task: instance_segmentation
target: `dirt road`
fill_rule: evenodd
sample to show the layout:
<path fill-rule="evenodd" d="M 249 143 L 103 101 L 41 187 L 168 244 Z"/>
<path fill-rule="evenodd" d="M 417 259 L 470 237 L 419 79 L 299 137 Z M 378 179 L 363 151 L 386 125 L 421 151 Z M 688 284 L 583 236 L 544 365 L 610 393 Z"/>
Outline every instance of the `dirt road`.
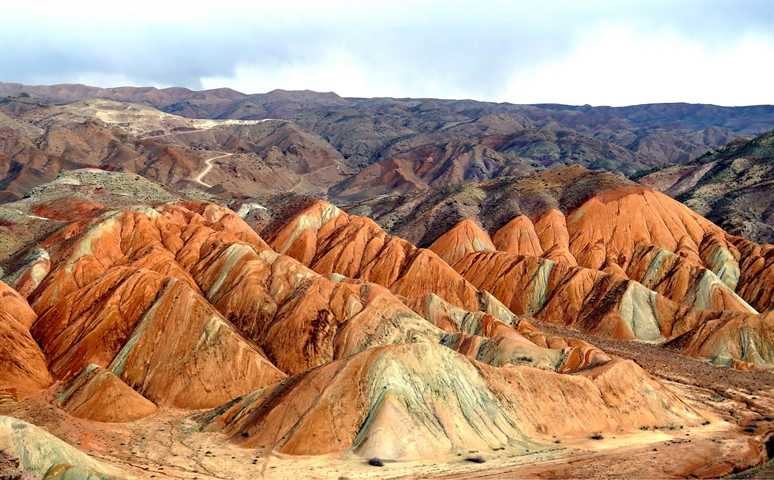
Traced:
<path fill-rule="evenodd" d="M 214 157 L 205 160 L 205 168 L 201 170 L 193 180 L 198 183 L 208 188 L 213 186 L 204 182 L 203 183 L 203 178 L 212 170 L 213 166 L 213 161 L 217 159 L 226 157 L 234 155 L 230 153 L 218 152 L 214 153 L 223 153 L 225 154 Z"/>

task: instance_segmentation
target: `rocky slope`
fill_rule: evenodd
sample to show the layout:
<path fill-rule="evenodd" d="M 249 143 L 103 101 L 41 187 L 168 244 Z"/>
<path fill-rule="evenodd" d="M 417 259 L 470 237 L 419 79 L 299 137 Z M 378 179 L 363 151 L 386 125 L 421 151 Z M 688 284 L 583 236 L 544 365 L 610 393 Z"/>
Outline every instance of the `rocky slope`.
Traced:
<path fill-rule="evenodd" d="M 188 195 L 229 198 L 234 195 L 255 195 L 266 192 L 297 191 L 321 194 L 353 172 L 344 164 L 342 155 L 321 138 L 287 121 L 193 120 L 165 113 L 146 106 L 101 100 L 91 100 L 62 105 L 25 105 L 21 111 L 14 111 L 11 104 L 0 105 L 10 115 L 2 114 L 9 120 L 0 124 L 0 200 L 11 201 L 28 194 L 32 189 L 56 178 L 59 174 L 85 168 L 134 173 L 178 191 L 192 190 Z"/>
<path fill-rule="evenodd" d="M 541 478 L 619 476 L 719 477 L 762 464 L 769 458 L 774 419 L 774 333 L 774 246 L 733 235 L 699 213 L 754 203 L 762 219 L 767 205 L 747 195 L 766 164 L 770 135 L 737 142 L 692 161 L 703 149 L 770 128 L 771 108 L 656 105 L 623 108 L 495 105 L 481 102 L 401 99 L 345 99 L 333 94 L 279 91 L 249 96 L 230 91 L 191 92 L 184 89 L 93 89 L 81 86 L 44 87 L 19 96 L 18 85 L 0 84 L 0 132 L 0 329 L 0 447 L 14 467 L 47 478 L 300 478 L 534 475 Z M 622 176 L 664 162 L 679 164 L 638 178 L 691 196 L 701 212 Z M 721 187 L 735 203 L 713 203 L 707 193 Z"/>
<path fill-rule="evenodd" d="M 637 177 L 638 182 L 661 191 L 681 201 L 693 210 L 718 224 L 728 231 L 759 243 L 774 243 L 774 206 L 772 202 L 771 187 L 774 180 L 774 131 L 770 131 L 758 137 L 739 139 L 724 146 L 711 150 L 685 166 L 665 166 Z"/>
<path fill-rule="evenodd" d="M 87 165 L 133 172 L 175 188 L 212 186 L 210 193 L 224 199 L 287 191 L 325 196 L 336 203 L 362 200 L 375 195 L 421 191 L 460 182 L 479 181 L 572 165 L 629 175 L 666 163 L 685 164 L 711 149 L 743 136 L 760 134 L 774 127 L 774 110 L 769 106 L 725 108 L 707 105 L 667 104 L 616 108 L 583 106 L 494 104 L 485 102 L 428 99 L 342 98 L 332 93 L 274 91 L 266 94 L 246 95 L 226 89 L 198 92 L 182 89 L 125 88 L 109 89 L 72 85 L 30 87 L 0 83 L 0 123 L 4 138 L 0 148 L 0 172 L 5 178 L 0 184 L 6 199 L 16 199 L 34 186 L 54 178 L 59 171 Z M 85 118 L 123 129 L 133 137 L 106 131 L 98 138 L 78 132 Z M 216 157 L 214 168 L 200 182 L 191 182 L 205 168 L 204 161 Z M 219 155 L 200 152 L 209 149 Z"/>
<path fill-rule="evenodd" d="M 448 185 L 414 193 L 385 195 L 343 205 L 342 209 L 350 213 L 371 218 L 391 234 L 404 238 L 421 247 L 427 247 L 459 222 L 470 218 L 492 234 L 521 215 L 531 219 L 552 209 L 567 212 L 577 207 L 593 193 L 637 184 L 620 176 L 598 171 L 590 171 L 578 165 L 558 168 L 518 178 L 506 177 L 484 182 Z"/>
<path fill-rule="evenodd" d="M 24 298 L 0 281 L 0 336 L 2 340 L 0 363 L 0 395 L 9 395 L 15 398 L 25 398 L 38 391 L 47 387 L 53 382 L 47 367 L 47 361 L 45 356 L 29 331 L 37 317 Z"/>
<path fill-rule="evenodd" d="M 530 219 L 521 214 L 493 233 L 492 237 L 472 220 L 464 220 L 435 240 L 428 250 L 418 249 L 403 239 L 389 235 L 370 219 L 350 215 L 325 202 L 315 202 L 282 225 L 267 232 L 267 241 L 278 251 L 292 256 L 322 274 L 336 273 L 381 284 L 407 299 L 434 293 L 447 302 L 470 311 L 483 310 L 481 292 L 489 292 L 516 315 L 555 324 L 570 325 L 593 334 L 660 343 L 677 341 L 687 354 L 700 355 L 717 363 L 745 368 L 770 368 L 772 350 L 767 325 L 773 304 L 772 291 L 771 247 L 756 245 L 730 235 L 669 197 L 640 187 L 625 187 L 594 194 L 566 214 L 552 207 Z"/>
<path fill-rule="evenodd" d="M 506 452 L 515 456 L 555 449 L 556 441 L 581 442 L 590 436 L 649 435 L 645 429 L 714 429 L 715 415 L 691 405 L 633 362 L 607 354 L 587 341 L 542 332 L 536 322 L 556 323 L 603 335 L 648 340 L 655 319 L 661 341 L 680 336 L 675 346 L 694 356 L 747 369 L 764 369 L 772 361 L 765 320 L 745 308 L 725 282 L 711 285 L 705 296 L 712 302 L 726 302 L 731 310 L 720 312 L 696 309 L 698 298 L 676 303 L 620 273 L 602 273 L 577 242 L 603 243 L 620 257 L 630 252 L 616 242 L 615 225 L 590 240 L 569 233 L 586 228 L 556 210 L 549 222 L 519 217 L 505 224 L 506 232 L 491 237 L 473 221 L 462 222 L 424 249 L 384 232 L 373 220 L 348 214 L 321 200 L 298 205 L 284 221 L 268 221 L 264 240 L 233 211 L 208 203 L 147 201 L 102 191 L 96 204 L 93 190 L 79 184 L 58 190 L 48 187 L 11 207 L 22 214 L 8 219 L 3 230 L 53 221 L 56 228 L 40 231 L 36 246 L 17 244 L 4 259 L 3 324 L 13 328 L 14 342 L 4 342 L 1 388 L 8 401 L 0 409 L 45 425 L 78 444 L 111 444 L 103 430 L 132 442 L 132 453 L 118 465 L 95 463 L 83 456 L 69 462 L 7 435 L 0 428 L 0 447 L 20 456 L 23 469 L 48 475 L 75 475 L 75 468 L 130 476 L 137 455 L 147 455 L 131 425 L 145 425 L 181 411 L 212 409 L 186 418 L 195 432 L 174 426 L 168 449 L 196 439 L 235 445 L 259 455 L 304 456 L 327 455 L 401 462 L 451 458 L 472 451 Z M 592 196 L 581 205 L 593 217 L 601 204 L 648 196 L 630 189 Z M 526 245 L 534 256 L 500 250 Z M 709 232 L 716 226 L 681 212 Z M 38 449 L 36 461 L 19 454 L 25 448 Z M 559 246 L 565 260 L 544 258 Z M 666 250 L 665 240 L 655 234 L 648 240 Z M 591 328 L 594 318 L 611 329 Z M 469 266 L 488 271 L 485 277 L 473 273 Z M 502 274 L 490 264 L 501 257 Z M 513 242 L 514 228 L 526 240 Z M 506 288 L 481 283 L 496 280 Z M 752 453 L 743 462 L 759 462 Z"/>
<path fill-rule="evenodd" d="M 317 455 L 349 449 L 362 456 L 391 460 L 415 460 L 467 449 L 496 449 L 508 447 L 523 452 L 552 442 L 552 437 L 577 435 L 592 430 L 603 431 L 636 429 L 645 425 L 688 424 L 704 420 L 630 362 L 613 362 L 585 371 L 583 375 L 567 377 L 527 367 L 499 368 L 476 363 L 440 345 L 399 345 L 375 348 L 311 371 L 292 382 L 256 392 L 246 397 L 212 421 L 212 429 L 223 424 L 223 432 L 244 448 L 267 445 L 284 454 Z M 621 403 L 613 400 L 623 391 L 644 390 L 652 393 L 653 399 L 641 394 Z M 632 384 L 613 384 L 613 378 L 625 379 Z"/>

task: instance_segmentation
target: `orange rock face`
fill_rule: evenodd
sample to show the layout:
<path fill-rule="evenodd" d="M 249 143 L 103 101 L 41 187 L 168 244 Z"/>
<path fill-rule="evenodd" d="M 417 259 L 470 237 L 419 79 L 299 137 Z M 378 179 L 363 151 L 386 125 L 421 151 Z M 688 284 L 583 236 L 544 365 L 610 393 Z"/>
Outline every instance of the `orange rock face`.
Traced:
<path fill-rule="evenodd" d="M 246 447 L 268 446 L 283 454 L 316 455 L 351 450 L 362 456 L 398 460 L 420 459 L 470 448 L 483 449 L 505 446 L 526 450 L 551 441 L 551 435 L 573 435 L 590 430 L 633 429 L 666 421 L 681 425 L 701 423 L 701 417 L 630 361 L 616 360 L 585 370 L 583 375 L 565 375 L 522 366 L 499 368 L 480 363 L 440 345 L 394 345 L 375 348 L 312 370 L 294 379 L 250 394 L 212 421 L 208 429 L 224 431 L 236 444 Z M 615 383 L 618 377 L 626 379 L 624 384 Z"/>
<path fill-rule="evenodd" d="M 198 262 L 203 249 L 215 249 L 227 243 L 245 241 L 245 248 L 262 248 L 266 245 L 231 212 L 205 205 L 189 204 L 191 210 L 182 205 L 141 212 L 126 211 L 102 216 L 81 224 L 74 224 L 49 240 L 53 269 L 31 296 L 41 316 L 31 331 L 43 348 L 56 378 L 69 379 L 91 364 L 107 369 L 154 403 L 185 408 L 205 408 L 217 405 L 255 388 L 275 382 L 285 375 L 266 359 L 259 347 L 249 340 L 202 297 L 200 288 L 187 270 Z"/>
<path fill-rule="evenodd" d="M 740 278 L 739 252 L 721 229 L 678 202 L 662 194 L 640 187 L 630 187 L 601 193 L 589 199 L 567 216 L 567 227 L 571 235 L 571 251 L 581 266 L 615 272 L 620 268 L 628 277 L 673 300 L 697 308 L 713 310 L 732 310 L 755 313 L 755 309 L 735 292 Z"/>
<path fill-rule="evenodd" d="M 773 359 L 770 342 L 756 310 L 743 297 L 768 310 L 772 290 L 770 281 L 772 249 L 726 235 L 719 228 L 662 194 L 637 187 L 603 192 L 590 198 L 567 217 L 555 208 L 537 216 L 534 226 L 525 216 L 518 216 L 495 232 L 491 241 L 486 233 L 469 220 L 463 221 L 437 239 L 431 248 L 476 288 L 483 292 L 490 292 L 517 316 L 533 316 L 541 321 L 580 329 L 596 335 L 661 343 L 680 337 L 686 353 L 726 365 L 762 369 Z M 426 316 L 447 332 L 453 332 L 461 322 L 450 314 Z M 743 325 L 756 325 L 757 340 L 731 331 Z M 471 352 L 483 348 L 480 341 L 457 337 L 455 342 L 463 342 Z M 410 305 L 420 313 L 425 306 L 418 298 Z M 578 262 L 588 268 L 574 267 Z"/>
<path fill-rule="evenodd" d="M 535 230 L 540 242 L 544 257 L 550 260 L 562 262 L 572 265 L 579 264 L 569 248 L 569 234 L 564 215 L 559 211 L 555 209 L 550 209 L 535 220 Z"/>
<path fill-rule="evenodd" d="M 75 222 L 45 241 L 51 255 L 52 270 L 29 297 L 41 315 L 31 330 L 43 349 L 55 379 L 71 379 L 92 364 L 107 370 L 155 404 L 183 408 L 208 408 L 285 377 L 384 343 L 438 342 L 443 332 L 413 312 L 387 289 L 375 284 L 344 282 L 324 277 L 287 256 L 278 255 L 233 212 L 211 205 L 190 202 L 182 204 L 107 213 Z M 435 266 L 454 276 L 461 285 L 466 285 L 446 263 L 427 252 Z M 469 287 L 470 302 L 478 303 L 475 290 Z M 418 252 L 415 268 L 421 268 L 422 252 Z"/>
<path fill-rule="evenodd" d="M 471 358 L 494 366 L 523 365 L 565 373 L 591 365 L 602 364 L 612 359 L 595 347 L 581 340 L 545 335 L 524 318 L 518 318 L 495 299 L 482 299 L 481 303 L 489 313 L 482 311 L 470 312 L 454 306 L 433 294 L 407 301 L 407 305 L 420 315 L 449 333 L 442 338 L 441 343 Z"/>
<path fill-rule="evenodd" d="M 57 382 L 55 403 L 71 416 L 94 422 L 131 422 L 155 415 L 159 410 L 219 408 L 203 428 L 224 433 L 234 444 L 290 455 L 353 454 L 395 460 L 414 460 L 479 449 L 512 448 L 523 451 L 553 444 L 554 436 L 588 436 L 590 432 L 635 432 L 644 426 L 698 426 L 707 420 L 637 366 L 578 339 L 542 333 L 539 323 L 562 326 L 605 337 L 670 345 L 691 356 L 743 370 L 774 370 L 774 342 L 770 313 L 758 314 L 743 296 L 762 306 L 772 294 L 759 280 L 769 274 L 771 249 L 728 237 L 710 223 L 682 211 L 668 213 L 671 206 L 657 195 L 627 188 L 594 196 L 568 215 L 552 208 L 529 219 L 523 214 L 502 225 L 492 237 L 472 220 L 461 221 L 424 250 L 389 234 L 369 218 L 350 215 L 323 201 L 310 203 L 262 239 L 234 211 L 198 201 L 117 209 L 84 206 L 83 211 L 42 241 L 38 249 L 20 254 L 10 275 L 27 297 L 0 283 L 0 328 L 5 339 L 0 364 L 0 392 L 21 399 Z M 37 211 L 66 218 L 50 205 Z"/>
<path fill-rule="evenodd" d="M 774 310 L 774 245 L 757 245 L 742 239 L 735 239 L 735 243 L 740 253 L 740 277 L 738 285 L 738 293 L 760 312 Z"/>
<path fill-rule="evenodd" d="M 37 316 L 24 298 L 17 292 L 4 283 L 0 281 L 0 312 L 2 312 L 10 318 L 13 319 L 26 329 L 30 328 L 37 318 Z"/>
<path fill-rule="evenodd" d="M 469 310 L 478 310 L 477 291 L 454 271 L 450 266 L 430 250 L 418 249 L 405 240 L 387 235 L 376 223 L 367 218 L 348 215 L 329 204 L 320 201 L 296 215 L 268 237 L 270 245 L 278 252 L 290 255 L 322 274 L 338 273 L 345 276 L 379 284 L 388 288 L 394 293 L 407 298 L 412 298 L 434 293 L 450 303 Z"/>
<path fill-rule="evenodd" d="M 270 384 L 285 376 L 272 365 L 196 292 L 183 282 L 154 272 L 119 267 L 113 269 L 88 286 L 65 297 L 36 322 L 33 332 L 49 358 L 52 371 L 57 378 L 69 379 L 91 364 L 108 369 L 154 403 L 182 408 L 204 408 L 217 405 L 254 387 Z"/>
<path fill-rule="evenodd" d="M 464 220 L 448 231 L 436 240 L 428 249 L 434 252 L 446 262 L 451 265 L 471 253 L 479 251 L 492 251 L 496 250 L 495 246 L 489 236 L 480 227 L 470 220 Z"/>
<path fill-rule="evenodd" d="M 2 282 L 0 282 L 0 395 L 7 395 L 18 400 L 25 398 L 49 386 L 52 380 L 46 364 L 46 359 L 42 351 L 29 332 L 29 327 L 36 320 L 36 315 L 21 296 Z"/>
<path fill-rule="evenodd" d="M 417 462 L 400 466 L 403 475 L 422 464 L 421 474 L 458 476 L 502 473 L 561 477 L 588 467 L 589 477 L 611 475 L 603 461 L 630 454 L 668 476 L 720 476 L 764 461 L 770 422 L 763 412 L 774 404 L 754 382 L 774 372 L 774 247 L 736 238 L 671 199 L 611 174 L 594 174 L 578 166 L 517 178 L 502 176 L 531 169 L 498 154 L 528 140 L 502 126 L 515 120 L 523 131 L 532 121 L 480 112 L 487 129 L 504 130 L 480 144 L 444 140 L 444 150 L 410 146 L 421 137 L 406 137 L 380 154 L 384 160 L 341 183 L 361 154 L 345 159 L 290 122 L 241 122 L 219 129 L 173 128 L 165 140 L 114 141 L 132 136 L 94 121 L 72 129 L 46 123 L 48 143 L 23 136 L 5 141 L 30 158 L 10 194 L 17 198 L 38 169 L 45 178 L 77 165 L 64 158 L 73 155 L 95 166 L 147 171 L 174 184 L 189 186 L 205 160 L 192 149 L 209 137 L 229 147 L 206 180 L 215 185 L 201 197 L 249 184 L 251 195 L 272 178 L 293 191 L 277 196 L 234 196 L 239 213 L 207 202 L 179 201 L 168 190 L 148 201 L 117 193 L 112 174 L 80 171 L 0 209 L 0 248 L 0 442 L 13 443 L 14 451 L 57 457 L 53 466 L 38 465 L 43 477 L 89 476 L 87 464 L 28 442 L 33 428 L 20 422 L 32 419 L 56 435 L 45 442 L 64 451 L 63 439 L 104 457 L 118 459 L 134 474 L 152 470 L 183 478 L 202 474 L 246 478 L 266 474 L 284 477 L 300 464 L 331 475 L 342 465 L 368 477 L 366 458 Z M 333 186 L 337 197 L 358 200 L 347 213 L 330 203 L 299 194 Z M 684 401 L 675 393 L 718 387 L 735 395 L 726 402 L 701 394 Z M 489 182 L 423 192 L 429 185 L 493 177 Z M 730 372 L 676 356 L 681 354 L 738 370 Z M 463 122 L 438 135 L 437 139 L 472 128 Z M 422 122 L 438 114 L 431 102 L 424 102 Z M 316 97 L 314 93 L 275 92 L 271 97 Z M 718 417 L 739 419 L 745 431 L 722 424 Z M 92 175 L 104 175 L 105 186 L 85 183 Z M 0 158 L 11 173 L 19 156 Z M 619 358 L 593 345 L 597 342 L 628 358 Z M 662 461 L 674 451 L 693 458 Z M 366 200 L 366 194 L 404 192 Z M 497 458 L 482 468 L 467 463 Z M 695 380 L 662 384 L 657 378 Z M 588 116 L 585 108 L 565 115 Z M 410 154 L 388 153 L 398 146 Z"/>
<path fill-rule="evenodd" d="M 506 252 L 515 255 L 543 256 L 543 249 L 532 222 L 525 215 L 519 215 L 495 232 L 492 237 L 492 241 L 497 250 Z"/>
<path fill-rule="evenodd" d="M 460 329 L 459 314 L 429 312 L 422 302 L 431 294 L 467 312 L 482 310 L 481 300 L 472 298 L 488 291 L 517 316 L 534 316 L 540 321 L 577 328 L 593 334 L 662 343 L 684 335 L 697 335 L 703 325 L 725 311 L 736 312 L 739 319 L 758 313 L 742 296 L 754 299 L 757 306 L 769 299 L 772 289 L 767 281 L 769 252 L 724 234 L 721 229 L 666 196 L 638 186 L 600 192 L 584 202 L 567 216 L 554 208 L 536 216 L 533 223 L 521 214 L 494 233 L 493 239 L 475 223 L 466 219 L 436 239 L 427 252 L 389 235 L 369 219 L 348 215 L 321 201 L 307 208 L 270 234 L 274 248 L 291 252 L 319 273 L 336 273 L 384 285 L 395 293 L 410 300 L 409 306 L 449 334 Z M 731 341 L 733 352 L 746 351 L 744 336 L 727 339 L 718 332 L 709 336 L 714 354 L 701 357 L 724 363 L 724 342 Z M 432 253 L 453 267 L 460 276 L 449 273 Z M 758 364 L 768 363 L 774 357 L 762 352 Z M 752 279 L 752 272 L 764 272 L 764 279 Z M 769 349 L 764 345 L 754 351 Z"/>
<path fill-rule="evenodd" d="M 774 357 L 764 315 L 735 311 L 724 312 L 694 309 L 678 304 L 638 283 L 624 277 L 527 256 L 514 256 L 501 252 L 479 252 L 470 255 L 453 266 L 477 288 L 490 292 L 517 315 L 533 316 L 539 321 L 574 328 L 597 335 L 629 340 L 635 339 L 658 343 L 670 341 L 679 338 L 685 354 L 708 359 L 718 364 L 731 365 L 731 359 L 761 366 L 772 363 Z"/>
<path fill-rule="evenodd" d="M 64 409 L 76 417 L 99 422 L 120 423 L 133 421 L 153 415 L 158 411 L 157 407 L 119 379 L 109 371 L 95 365 L 91 365 L 65 386 L 63 392 L 58 396 L 58 400 Z"/>
<path fill-rule="evenodd" d="M 279 369 L 289 374 L 299 373 L 343 356 L 347 356 L 378 344 L 412 341 L 422 338 L 438 340 L 442 332 L 408 309 L 386 289 L 377 285 L 361 283 L 342 283 L 325 278 L 288 257 L 269 251 L 258 253 L 243 244 L 233 244 L 220 250 L 214 250 L 199 263 L 200 270 L 194 270 L 195 277 L 209 301 L 246 335 L 258 344 Z"/>
<path fill-rule="evenodd" d="M 598 269 L 609 255 L 617 259 L 617 263 L 625 270 L 632 257 L 635 246 L 640 243 L 646 243 L 671 252 L 677 252 L 680 246 L 687 257 L 700 265 L 701 261 L 698 254 L 698 246 L 708 231 L 723 233 L 720 229 L 679 203 L 660 193 L 642 187 L 631 187 L 599 193 L 585 202 L 567 217 L 567 227 L 570 233 L 573 254 L 584 267 Z M 600 244 L 601 250 L 593 249 Z"/>

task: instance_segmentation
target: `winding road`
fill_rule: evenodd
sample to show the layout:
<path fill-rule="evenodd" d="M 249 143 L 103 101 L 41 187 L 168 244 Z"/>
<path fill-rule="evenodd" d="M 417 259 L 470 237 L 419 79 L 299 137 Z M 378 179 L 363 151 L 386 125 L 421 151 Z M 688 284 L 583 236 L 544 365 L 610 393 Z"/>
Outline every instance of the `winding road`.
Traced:
<path fill-rule="evenodd" d="M 198 183 L 208 188 L 213 186 L 203 182 L 203 178 L 212 170 L 213 166 L 213 161 L 217 159 L 234 155 L 230 153 L 220 152 L 214 152 L 217 153 L 223 153 L 225 154 L 214 157 L 205 160 L 205 168 L 201 170 L 193 180 Z"/>
<path fill-rule="evenodd" d="M 205 168 L 201 170 L 193 180 L 194 181 L 208 188 L 213 186 L 204 182 L 203 183 L 203 178 L 213 169 L 213 161 L 217 159 L 234 155 L 230 153 L 213 151 L 213 153 L 222 153 L 224 154 L 205 160 Z M 189 133 L 199 133 L 216 128 L 211 126 L 210 128 L 176 132 L 140 137 L 142 139 L 147 139 L 179 135 Z"/>
<path fill-rule="evenodd" d="M 212 187 L 212 185 L 205 183 L 203 179 L 212 169 L 214 160 L 234 155 L 230 153 L 213 151 L 213 153 L 220 153 L 224 154 L 205 160 L 205 168 L 200 171 L 193 180 L 197 183 L 208 188 Z M 142 136 L 138 137 L 141 139 L 148 139 L 173 136 L 190 133 L 199 133 L 216 128 L 220 126 L 214 126 L 206 128 L 193 130 L 180 131 L 156 135 Z M 258 123 L 262 123 L 268 121 L 275 120 L 277 119 L 264 119 L 253 122 Z"/>
<path fill-rule="evenodd" d="M 163 137 L 174 136 L 189 133 L 200 133 L 212 129 L 210 128 L 206 129 L 176 132 L 163 134 L 144 136 L 137 137 L 142 140 L 146 139 L 150 139 Z"/>
<path fill-rule="evenodd" d="M 169 133 L 158 134 L 154 135 L 139 135 L 138 139 L 148 139 L 172 136 L 193 133 L 199 133 L 208 131 L 213 129 L 231 125 L 253 125 L 270 121 L 280 120 L 279 119 L 267 118 L 268 119 L 240 121 L 243 122 L 250 122 L 248 123 L 226 123 L 222 125 L 215 125 L 203 128 L 196 128 L 192 130 L 173 131 Z"/>

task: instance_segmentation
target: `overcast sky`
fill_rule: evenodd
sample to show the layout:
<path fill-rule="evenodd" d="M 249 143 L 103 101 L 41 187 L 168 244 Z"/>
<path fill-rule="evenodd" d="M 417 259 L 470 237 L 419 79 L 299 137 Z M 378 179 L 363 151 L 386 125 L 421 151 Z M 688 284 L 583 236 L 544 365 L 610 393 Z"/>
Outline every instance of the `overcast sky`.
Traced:
<path fill-rule="evenodd" d="M 229 87 L 247 93 L 263 93 L 277 88 L 333 91 L 343 96 L 467 98 L 500 102 L 623 105 L 662 102 L 711 103 L 721 105 L 774 104 L 774 0 L 750 1 L 580 2 L 415 1 L 365 2 L 306 1 L 241 2 L 225 0 L 164 2 L 0 1 L 0 81 L 30 84 L 79 83 L 100 86 L 183 86 L 194 89 Z"/>

